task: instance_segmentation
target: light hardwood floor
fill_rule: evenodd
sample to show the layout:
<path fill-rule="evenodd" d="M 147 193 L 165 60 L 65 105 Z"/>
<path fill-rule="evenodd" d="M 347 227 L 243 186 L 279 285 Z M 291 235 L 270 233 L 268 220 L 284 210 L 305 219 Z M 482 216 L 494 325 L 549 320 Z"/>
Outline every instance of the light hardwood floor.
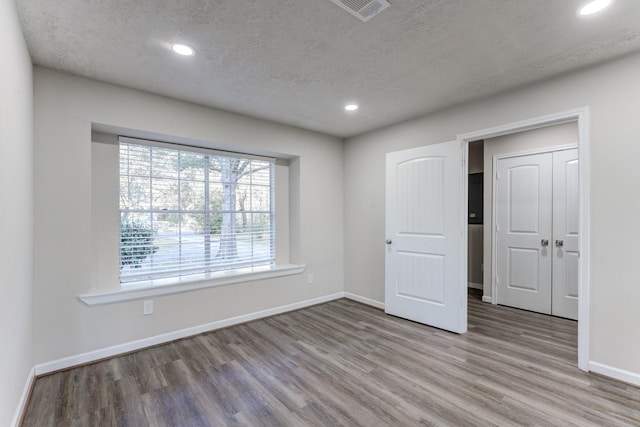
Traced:
<path fill-rule="evenodd" d="M 205 426 L 239 425 L 260 426 L 375 426 L 444 425 L 457 426 L 522 425 L 577 426 L 640 425 L 640 389 L 577 370 L 576 322 L 480 302 L 477 296 L 469 296 L 469 333 L 458 335 L 386 315 L 382 311 L 344 299 L 151 348 L 109 360 L 38 378 L 24 420 L 24 426 Z"/>

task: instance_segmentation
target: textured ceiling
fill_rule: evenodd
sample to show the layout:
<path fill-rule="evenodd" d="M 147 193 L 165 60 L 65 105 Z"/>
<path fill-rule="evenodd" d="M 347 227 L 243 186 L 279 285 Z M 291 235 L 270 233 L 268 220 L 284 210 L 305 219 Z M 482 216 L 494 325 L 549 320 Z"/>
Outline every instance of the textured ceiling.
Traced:
<path fill-rule="evenodd" d="M 350 136 L 449 106 L 625 54 L 640 50 L 640 0 L 617 0 L 604 14 L 579 19 L 575 12 L 585 0 L 390 0 L 392 6 L 365 24 L 326 0 L 16 0 L 29 49 L 35 64 L 146 91 L 343 137 Z M 169 50 L 170 42 L 183 41 L 197 49 L 194 57 L 178 57 Z M 357 101 L 361 107 L 356 113 L 346 113 L 342 108 L 347 101 Z"/>

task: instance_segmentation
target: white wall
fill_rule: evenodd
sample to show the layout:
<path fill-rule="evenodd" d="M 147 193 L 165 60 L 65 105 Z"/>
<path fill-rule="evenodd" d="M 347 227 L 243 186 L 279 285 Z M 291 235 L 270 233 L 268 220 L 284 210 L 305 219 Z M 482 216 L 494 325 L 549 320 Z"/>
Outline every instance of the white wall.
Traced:
<path fill-rule="evenodd" d="M 637 306 L 640 299 L 640 269 L 635 267 L 640 256 L 640 247 L 637 243 L 637 214 L 640 210 L 640 199 L 635 192 L 635 184 L 640 181 L 640 168 L 636 167 L 640 154 L 640 121 L 637 116 L 640 109 L 640 55 L 636 54 L 622 59 L 479 101 L 448 109 L 347 140 L 345 148 L 345 290 L 378 301 L 384 301 L 384 187 L 385 153 L 454 139 L 456 135 L 585 106 L 590 108 L 591 205 L 590 212 L 591 264 L 590 357 L 592 361 L 640 375 L 640 311 Z"/>
<path fill-rule="evenodd" d="M 195 105 L 36 67 L 34 72 L 35 104 L 35 230 L 34 357 L 37 364 L 169 332 L 343 291 L 343 172 L 341 140 L 311 132 Z M 292 242 L 291 249 L 307 267 L 305 274 L 248 283 L 225 286 L 155 298 L 154 315 L 143 317 L 141 300 L 89 307 L 75 297 L 89 290 L 91 278 L 91 250 L 100 240 L 91 237 L 92 197 L 102 197 L 92 193 L 91 122 L 173 136 L 247 151 L 280 153 L 300 157 L 290 167 L 292 173 L 299 173 L 299 181 L 290 190 L 291 198 L 299 198 L 299 214 L 292 221 L 292 227 L 299 227 L 298 242 Z M 314 285 L 307 285 L 306 273 L 314 273 Z"/>
<path fill-rule="evenodd" d="M 10 425 L 19 406 L 21 395 L 28 380 L 33 362 L 32 353 L 33 219 L 33 103 L 32 66 L 20 27 L 13 0 L 0 1 L 0 38 L 3 42 L 3 56 L 0 62 L 0 271 L 2 275 L 0 282 L 0 340 L 2 347 L 0 354 L 0 425 Z"/>
<path fill-rule="evenodd" d="M 484 296 L 492 296 L 492 256 L 493 252 L 491 231 L 493 211 L 493 182 L 495 174 L 493 167 L 493 157 L 498 155 L 521 152 L 546 148 L 578 144 L 578 132 L 577 121 L 513 134 L 485 140 L 484 147 L 484 165 L 485 175 L 483 203 L 484 221 L 483 255 L 485 268 L 483 272 Z"/>

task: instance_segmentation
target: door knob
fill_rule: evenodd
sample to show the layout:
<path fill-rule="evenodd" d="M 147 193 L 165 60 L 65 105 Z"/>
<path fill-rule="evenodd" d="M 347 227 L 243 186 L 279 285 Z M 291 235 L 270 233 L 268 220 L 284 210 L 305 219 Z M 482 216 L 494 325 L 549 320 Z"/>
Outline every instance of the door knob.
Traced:
<path fill-rule="evenodd" d="M 547 239 L 542 239 L 541 241 L 541 245 L 544 246 L 548 246 L 549 242 L 549 240 Z"/>
<path fill-rule="evenodd" d="M 556 239 L 555 244 L 557 247 L 562 247 L 563 245 L 563 240 L 557 240 Z"/>
<path fill-rule="evenodd" d="M 392 244 L 392 240 L 390 239 L 388 239 L 384 242 L 389 245 L 390 244 Z"/>

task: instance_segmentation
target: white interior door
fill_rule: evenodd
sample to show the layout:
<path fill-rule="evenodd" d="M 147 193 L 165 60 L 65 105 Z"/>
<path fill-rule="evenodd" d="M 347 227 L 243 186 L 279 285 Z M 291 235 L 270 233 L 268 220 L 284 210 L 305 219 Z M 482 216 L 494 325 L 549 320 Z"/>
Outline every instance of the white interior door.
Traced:
<path fill-rule="evenodd" d="M 501 304 L 551 315 L 552 247 L 550 243 L 552 236 L 552 153 L 539 154 L 499 159 L 497 165 L 496 231 L 497 301 Z"/>
<path fill-rule="evenodd" d="M 466 300 L 466 264 L 462 258 L 464 216 L 462 212 L 463 177 L 462 150 L 457 141 L 386 154 L 386 233 L 385 282 L 385 311 L 390 314 L 458 333 L 466 332 L 467 323 Z"/>
<path fill-rule="evenodd" d="M 553 152 L 553 255 L 552 315 L 578 320 L 578 293 L 579 245 L 578 233 L 579 227 L 579 185 L 578 162 L 578 149 Z"/>

